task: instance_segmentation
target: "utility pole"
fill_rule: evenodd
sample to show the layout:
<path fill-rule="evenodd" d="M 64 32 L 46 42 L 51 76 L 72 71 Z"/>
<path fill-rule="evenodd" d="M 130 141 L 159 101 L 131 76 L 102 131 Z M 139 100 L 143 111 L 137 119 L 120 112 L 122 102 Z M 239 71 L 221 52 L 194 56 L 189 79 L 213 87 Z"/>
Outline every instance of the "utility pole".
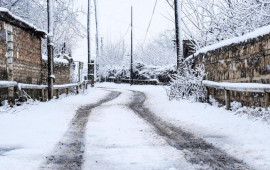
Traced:
<path fill-rule="evenodd" d="M 95 66 L 94 70 L 95 68 L 95 80 L 97 76 L 96 74 L 97 70 L 96 71 L 97 67 L 96 69 L 97 60 L 98 56 L 99 58 L 99 32 L 98 17 L 98 5 L 96 0 L 94 0 L 95 6 L 95 14 L 96 28 L 96 55 Z"/>
<path fill-rule="evenodd" d="M 176 39 L 176 43 L 177 59 L 177 68 L 178 70 L 181 69 L 181 65 L 182 65 L 184 61 L 183 56 L 183 47 L 182 30 L 182 20 L 181 22 L 182 17 L 181 12 L 182 14 L 181 7 L 181 0 L 174 0 L 175 14 L 175 27 Z"/>
<path fill-rule="evenodd" d="M 130 84 L 133 85 L 133 6 L 131 6 L 131 59 L 130 74 Z"/>
<path fill-rule="evenodd" d="M 87 25 L 87 33 L 88 37 L 87 35 L 88 41 L 88 81 L 90 81 L 92 76 L 91 75 L 91 34 L 90 30 L 91 26 L 90 28 L 91 20 L 91 0 L 88 0 L 88 10 Z"/>
<path fill-rule="evenodd" d="M 103 50 L 104 46 L 104 39 L 105 38 L 101 37 L 101 43 L 100 50 L 100 54 L 103 55 L 103 52 L 104 48 Z"/>
<path fill-rule="evenodd" d="M 47 4 L 48 22 L 48 28 L 47 45 L 48 63 L 48 98 L 49 100 L 53 99 L 54 94 L 53 93 L 53 85 L 55 77 L 54 76 L 54 69 L 53 71 L 54 63 L 54 55 L 53 38 L 53 18 L 53 5 L 52 0 L 47 0 Z"/>

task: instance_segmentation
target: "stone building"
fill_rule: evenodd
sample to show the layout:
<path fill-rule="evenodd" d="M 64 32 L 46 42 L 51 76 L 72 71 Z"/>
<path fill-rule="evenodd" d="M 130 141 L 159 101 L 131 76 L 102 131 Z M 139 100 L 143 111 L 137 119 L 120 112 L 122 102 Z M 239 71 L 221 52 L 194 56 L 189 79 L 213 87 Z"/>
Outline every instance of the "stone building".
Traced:
<path fill-rule="evenodd" d="M 0 7 L 0 80 L 15 81 L 19 83 L 34 84 L 40 85 L 41 84 L 46 84 L 47 80 L 47 64 L 46 57 L 42 59 L 42 39 L 46 37 L 46 32 L 39 30 L 33 25 L 28 23 L 22 19 L 14 15 L 6 9 Z M 66 84 L 70 83 L 70 66 L 72 61 L 69 61 L 65 59 L 56 59 L 54 67 L 56 80 L 55 84 Z M 9 95 L 7 89 L 0 89 L 0 99 L 2 99 L 11 96 L 13 92 L 9 92 Z"/>

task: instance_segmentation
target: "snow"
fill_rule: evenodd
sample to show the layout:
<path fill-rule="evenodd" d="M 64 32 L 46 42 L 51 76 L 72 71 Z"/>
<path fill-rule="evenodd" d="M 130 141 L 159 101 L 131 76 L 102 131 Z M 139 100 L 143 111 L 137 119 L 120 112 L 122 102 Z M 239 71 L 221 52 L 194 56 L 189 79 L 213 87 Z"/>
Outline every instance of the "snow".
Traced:
<path fill-rule="evenodd" d="M 69 63 L 70 62 L 66 59 L 56 58 L 54 58 L 54 63 L 59 64 L 63 64 L 68 65 Z M 47 63 L 48 60 L 48 56 L 46 55 L 42 55 L 42 60 L 46 61 Z"/>
<path fill-rule="evenodd" d="M 0 81 L 0 87 L 13 87 L 17 86 L 17 82 L 11 81 Z"/>
<path fill-rule="evenodd" d="M 233 44 L 235 44 L 248 41 L 248 40 L 259 37 L 259 36 L 263 36 L 270 33 L 270 25 L 269 25 L 267 26 L 266 26 L 259 28 L 252 32 L 246 34 L 242 36 L 236 37 L 230 39 L 224 40 L 218 43 L 208 46 L 205 47 L 199 50 L 193 55 L 190 56 L 186 58 L 186 61 L 188 61 L 194 57 L 198 56 L 199 54 L 203 54 L 213 50 L 227 46 Z"/>
<path fill-rule="evenodd" d="M 1 169 L 10 170 L 22 170 L 20 169 L 29 170 L 40 169 L 40 165 L 46 160 L 46 156 L 52 152 L 55 146 L 65 132 L 78 107 L 82 105 L 94 103 L 105 96 L 108 92 L 96 89 L 89 89 L 83 94 L 71 96 L 57 100 L 53 100 L 45 103 L 34 103 L 34 105 L 28 105 L 22 106 L 12 109 L 11 112 L 0 112 L 0 134 L 0 161 Z M 15 114 L 12 110 L 16 110 Z"/>
<path fill-rule="evenodd" d="M 183 127 L 187 131 L 191 132 L 217 147 L 218 147 L 225 151 L 230 155 L 242 160 L 255 169 L 260 169 L 265 170 L 270 168 L 270 150 L 269 146 L 270 142 L 270 125 L 260 120 L 255 121 L 244 115 L 240 116 L 231 111 L 228 111 L 223 108 L 219 108 L 216 106 L 210 106 L 209 104 L 192 102 L 184 100 L 178 101 L 169 101 L 163 86 L 140 86 L 118 85 L 111 83 L 103 83 L 96 86 L 103 87 L 134 90 L 145 92 L 147 99 L 145 105 L 162 119 L 175 125 Z"/>
<path fill-rule="evenodd" d="M 118 98 L 93 109 L 90 115 L 86 133 L 86 146 L 84 169 L 128 169 L 179 169 L 196 169 L 197 167 L 186 162 L 183 151 L 174 149 L 167 144 L 163 138 L 156 133 L 152 126 L 148 124 L 126 106 L 132 99 L 132 94 L 129 90 L 141 91 L 145 93 L 147 98 L 145 106 L 162 119 L 192 133 L 237 158 L 244 161 L 254 169 L 260 169 L 265 170 L 270 168 L 270 125 L 264 122 L 259 119 L 256 121 L 245 115 L 238 115 L 234 112 L 230 111 L 203 103 L 198 103 L 185 100 L 177 101 L 169 101 L 163 86 L 132 86 L 125 84 L 119 85 L 111 83 L 102 83 L 93 88 L 88 89 L 85 94 L 67 97 L 61 96 L 61 99 L 44 103 L 36 102 L 11 109 L 4 112 L 0 110 L 0 161 L 1 169 L 13 170 L 26 169 L 26 170 L 39 169 L 41 164 L 45 161 L 47 156 L 54 150 L 54 146 L 60 141 L 76 111 L 82 105 L 95 103 L 109 93 L 106 89 L 101 89 L 98 87 L 103 87 L 123 92 Z"/>
<path fill-rule="evenodd" d="M 18 83 L 18 87 L 20 90 L 23 89 L 45 89 L 49 86 L 45 85 L 38 85 L 28 84 Z"/>
<path fill-rule="evenodd" d="M 51 78 L 55 79 L 55 75 L 51 74 L 53 75 L 48 76 Z"/>
<path fill-rule="evenodd" d="M 168 145 L 165 140 L 160 137 L 154 130 L 154 129 L 127 107 L 128 103 L 132 100 L 132 93 L 127 91 L 122 91 L 122 95 L 118 98 L 110 102 L 106 103 L 92 111 L 87 128 L 86 141 L 86 149 L 85 158 L 86 162 L 84 164 L 83 169 L 100 170 L 100 169 L 121 170 L 132 169 L 136 170 L 138 169 L 142 170 L 151 169 L 179 169 L 179 167 L 184 170 L 195 169 L 197 166 L 186 162 L 184 158 L 184 153 Z"/>
<path fill-rule="evenodd" d="M 31 23 L 28 22 L 20 17 L 17 16 L 13 14 L 6 8 L 0 7 L 0 12 L 4 12 L 7 13 L 15 19 L 25 24 L 39 32 L 41 32 L 45 34 L 47 34 L 47 32 L 43 30 L 38 29 L 36 26 Z"/>
<path fill-rule="evenodd" d="M 270 86 L 269 84 L 251 83 L 239 83 L 221 82 L 216 82 L 205 80 L 204 79 L 203 83 L 205 86 L 212 87 L 219 89 L 223 89 L 230 90 L 246 92 L 270 92 Z"/>
<path fill-rule="evenodd" d="M 68 84 L 58 85 L 54 85 L 54 88 L 57 89 L 61 89 L 68 88 L 75 87 L 79 85 L 78 83 L 73 83 L 75 84 Z"/>

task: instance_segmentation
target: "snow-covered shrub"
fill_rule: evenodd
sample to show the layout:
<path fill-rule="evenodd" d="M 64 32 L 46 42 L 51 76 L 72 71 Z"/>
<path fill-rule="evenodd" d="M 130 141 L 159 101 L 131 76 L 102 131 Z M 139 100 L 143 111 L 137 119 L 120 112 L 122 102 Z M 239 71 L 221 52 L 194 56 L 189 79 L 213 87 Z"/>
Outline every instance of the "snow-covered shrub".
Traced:
<path fill-rule="evenodd" d="M 170 65 L 161 67 L 159 66 L 147 65 L 140 63 L 135 63 L 133 69 L 133 77 L 134 79 L 143 80 L 147 80 L 154 79 L 159 81 L 160 83 L 167 84 L 169 83 L 171 79 L 171 75 L 175 74 L 176 72 L 176 68 L 174 65 Z M 120 79 L 129 79 L 130 77 L 130 68 L 125 66 L 117 66 L 111 67 L 107 66 L 99 70 L 99 78 L 101 81 L 105 81 L 109 78 L 114 78 L 120 81 L 122 80 Z"/>
<path fill-rule="evenodd" d="M 175 72 L 176 74 L 176 67 L 172 65 L 164 66 L 159 66 L 147 65 L 140 63 L 136 63 L 134 69 L 134 77 L 135 79 L 144 80 L 155 79 L 159 81 L 159 82 L 166 83 L 170 82 L 170 78 Z"/>
<path fill-rule="evenodd" d="M 200 66 L 194 69 L 190 66 L 188 65 L 184 65 L 182 69 L 178 73 L 173 75 L 172 80 L 170 83 L 170 87 L 167 89 L 167 94 L 170 100 L 177 99 L 175 100 L 186 99 L 193 99 L 196 101 L 205 101 L 207 93 L 205 86 L 201 83 L 206 74 L 203 66 Z"/>

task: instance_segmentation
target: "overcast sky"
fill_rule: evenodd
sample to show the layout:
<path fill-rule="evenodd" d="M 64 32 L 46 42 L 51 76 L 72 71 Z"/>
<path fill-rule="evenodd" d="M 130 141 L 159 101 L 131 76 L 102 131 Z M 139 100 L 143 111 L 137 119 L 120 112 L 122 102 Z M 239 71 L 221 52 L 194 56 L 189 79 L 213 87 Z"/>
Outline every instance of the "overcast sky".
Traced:
<path fill-rule="evenodd" d="M 125 38 L 126 43 L 130 43 L 130 13 L 131 3 L 133 4 L 134 16 L 134 41 L 135 45 L 142 44 L 144 40 L 146 33 L 147 28 L 154 8 L 155 0 L 98 0 L 98 7 L 100 36 L 104 38 L 104 41 L 118 41 Z M 158 0 L 157 5 L 150 29 L 147 35 L 146 43 L 167 29 L 173 29 L 173 23 L 163 16 L 167 16 L 173 12 L 167 4 L 165 0 Z M 78 60 L 87 61 L 87 43 L 86 39 L 80 41 L 74 50 L 73 54 L 74 58 Z M 95 21 L 94 12 L 91 17 L 92 17 L 92 27 L 91 31 L 92 37 L 92 55 L 95 55 Z M 84 8 L 85 11 L 87 11 L 87 0 L 77 0 L 78 6 Z M 86 16 L 82 16 L 81 20 L 86 26 Z M 92 1 L 93 13 L 94 11 L 93 0 Z"/>

